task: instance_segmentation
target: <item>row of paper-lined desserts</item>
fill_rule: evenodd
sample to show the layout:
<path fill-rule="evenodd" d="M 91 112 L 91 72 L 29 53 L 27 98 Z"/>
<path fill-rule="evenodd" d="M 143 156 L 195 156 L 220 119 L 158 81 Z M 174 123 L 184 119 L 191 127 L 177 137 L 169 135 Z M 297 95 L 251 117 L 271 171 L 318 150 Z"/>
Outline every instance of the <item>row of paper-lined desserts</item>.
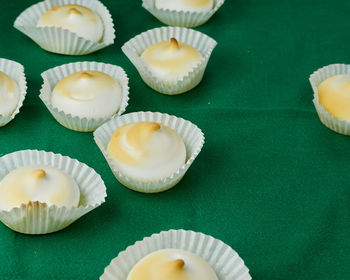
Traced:
<path fill-rule="evenodd" d="M 111 15 L 105 6 L 97 0 L 72 0 L 68 1 L 60 0 L 46 0 L 30 7 L 19 15 L 14 24 L 16 28 L 28 36 L 44 49 L 56 53 L 74 55 L 81 55 L 90 53 L 112 44 L 115 38 L 115 33 L 114 26 Z M 205 23 L 219 8 L 224 2 L 224 0 L 181 0 L 177 1 L 169 0 L 143 0 L 143 6 L 154 15 L 166 24 L 185 27 L 194 27 Z"/>
<path fill-rule="evenodd" d="M 5 216 L 5 223 L 13 229 L 28 233 L 40 233 L 54 231 L 64 227 L 83 214 L 102 203 L 106 195 L 102 180 L 90 181 L 88 185 L 94 192 L 95 202 L 87 201 L 92 198 L 87 190 L 87 184 L 83 184 L 82 191 L 75 181 L 59 168 L 42 164 L 47 158 L 60 158 L 59 162 L 63 167 L 72 166 L 67 162 L 72 160 L 68 158 L 61 160 L 60 155 L 51 154 L 47 157 L 44 152 L 30 151 L 23 151 L 21 158 L 25 160 L 41 158 L 35 165 L 27 165 L 17 168 L 6 174 L 0 184 L 0 201 L 1 217 Z M 186 162 L 186 149 L 182 138 L 171 128 L 157 122 L 137 122 L 124 125 L 115 131 L 108 146 L 108 152 L 112 157 L 112 162 L 119 166 L 122 171 L 130 177 L 136 174 L 144 182 L 155 178 L 163 178 L 171 174 Z M 153 252 L 140 260 L 133 268 L 120 278 L 129 280 L 146 279 L 184 279 L 193 280 L 200 279 L 217 280 L 217 276 L 212 267 L 202 259 L 208 252 L 201 257 L 186 250 L 167 249 L 174 246 L 173 242 L 162 250 Z M 91 96 L 95 91 L 98 87 L 102 94 L 95 102 L 100 109 L 105 103 L 103 99 L 110 97 L 115 93 L 120 93 L 121 89 L 115 79 L 105 73 L 97 71 L 86 70 L 71 74 L 58 82 L 50 99 L 52 104 L 65 109 L 68 114 L 76 111 L 77 104 L 80 118 L 90 117 L 92 108 L 85 108 L 89 105 L 84 102 L 83 108 L 79 107 L 81 101 L 86 101 L 86 88 Z M 218 268 L 222 265 L 215 262 L 216 270 L 222 274 L 219 279 L 232 279 L 232 276 L 246 279 L 250 279 L 248 271 L 241 260 L 233 250 L 224 244 L 226 250 L 230 253 L 224 261 L 224 270 Z M 111 264 L 101 278 L 107 279 L 119 277 L 120 272 L 110 274 L 111 270 L 120 270 L 120 266 Z M 121 102 L 120 98 L 108 104 L 110 114 L 118 108 Z M 3 78 L 13 87 L 14 92 L 19 90 L 14 88 L 15 83 L 3 72 Z M 177 41 L 172 37 L 170 48 L 180 49 Z M 190 68 L 202 58 L 198 52 L 191 57 L 197 57 L 197 61 L 191 62 Z M 192 232 L 177 231 L 175 234 L 191 236 Z M 22 162 L 17 160 L 18 152 L 4 158 L 13 156 L 17 164 Z M 222 250 L 221 245 L 214 249 L 210 241 L 211 251 Z M 145 155 L 152 154 L 151 160 L 144 162 Z M 59 209 L 68 212 L 63 215 L 54 212 Z M 194 49 L 189 49 L 190 55 L 183 58 L 190 59 Z M 25 154 L 38 153 L 41 157 L 30 156 Z M 11 106 L 16 100 L 8 100 Z M 143 152 L 135 154 L 135 148 Z M 99 112 L 93 112 L 93 116 L 97 117 Z M 73 85 L 73 89 L 68 89 L 67 85 Z M 148 55 L 152 60 L 152 50 Z M 153 242 L 158 238 L 152 235 Z M 153 164 L 157 164 L 159 168 L 154 168 Z M 49 160 L 51 165 L 56 160 Z M 72 168 L 75 171 L 83 168 Z M 27 205 L 22 202 L 31 201 Z M 7 215 L 10 211 L 14 216 Z M 66 93 L 71 90 L 74 94 Z M 199 141 L 200 147 L 204 142 Z M 147 59 L 147 52 L 143 57 Z M 92 188 L 93 183 L 98 185 Z M 157 169 L 156 175 L 152 174 Z M 179 178 L 175 178 L 175 184 Z M 135 254 L 130 255 L 135 258 Z M 169 233 L 160 233 L 164 235 Z"/>
<path fill-rule="evenodd" d="M 127 76 L 122 68 L 108 64 L 89 62 L 67 64 L 45 71 L 42 75 L 44 81 L 40 97 L 53 115 L 60 123 L 69 128 L 80 131 L 92 131 L 114 115 L 123 113 L 127 105 L 129 92 Z M 122 48 L 125 53 L 135 65 L 144 81 L 155 90 L 167 94 L 177 94 L 185 92 L 196 86 L 202 79 L 205 69 L 216 43 L 213 39 L 199 32 L 190 29 L 175 27 L 164 27 L 150 30 L 128 41 Z M 23 66 L 8 60 L 1 59 L 0 66 L 3 80 L 14 84 L 8 95 L 2 94 L 2 105 L 0 109 L 0 126 L 7 124 L 17 114 L 26 94 L 26 84 Z M 91 92 L 87 98 L 77 92 Z M 65 95 L 66 89 L 74 93 Z M 97 95 L 97 88 L 102 89 Z M 102 109 L 99 111 L 93 108 L 97 107 Z"/>

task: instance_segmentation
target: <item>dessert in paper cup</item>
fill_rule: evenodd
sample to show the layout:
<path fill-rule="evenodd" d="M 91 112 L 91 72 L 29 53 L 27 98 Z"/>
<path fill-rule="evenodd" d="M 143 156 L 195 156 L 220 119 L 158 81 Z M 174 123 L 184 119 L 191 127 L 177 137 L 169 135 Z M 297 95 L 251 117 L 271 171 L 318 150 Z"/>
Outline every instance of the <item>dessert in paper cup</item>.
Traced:
<path fill-rule="evenodd" d="M 94 62 L 78 62 L 74 63 L 66 64 L 48 70 L 42 73 L 43 83 L 39 97 L 43 102 L 53 116 L 59 123 L 68 128 L 77 131 L 86 132 L 93 131 L 98 127 L 115 115 L 121 115 L 125 110 L 128 104 L 129 94 L 128 78 L 125 72 L 121 67 L 109 64 Z"/>
<path fill-rule="evenodd" d="M 28 234 L 44 234 L 54 232 L 63 229 L 85 214 L 102 204 L 105 200 L 106 194 L 106 188 L 104 183 L 100 176 L 91 168 L 84 164 L 74 159 L 50 152 L 31 150 L 24 150 L 8 154 L 0 158 L 0 220 L 7 226 L 15 231 Z"/>
<path fill-rule="evenodd" d="M 38 3 L 28 8 L 19 15 L 15 21 L 14 27 L 29 37 L 45 50 L 51 52 L 68 55 L 85 55 L 96 51 L 114 43 L 115 35 L 114 25 L 110 13 L 102 3 L 97 0 L 47 0 Z"/>
<path fill-rule="evenodd" d="M 179 182 L 199 153 L 204 143 L 204 136 L 201 130 L 194 124 L 181 118 L 162 113 L 146 112 L 135 112 L 116 117 L 105 123 L 94 132 L 94 139 L 107 161 L 113 173 L 119 182 L 128 188 L 137 191 L 147 193 L 152 193 L 164 191 L 171 188 Z"/>
<path fill-rule="evenodd" d="M 350 65 L 342 64 L 332 64 L 319 69 L 312 74 L 309 79 L 314 93 L 313 102 L 321 122 L 330 129 L 341 134 L 350 135 Z"/>
<path fill-rule="evenodd" d="M 178 1 L 168 0 L 143 0 L 142 6 L 160 21 L 168 25 L 185 27 L 189 27 L 191 28 L 199 26 L 207 22 L 213 15 L 223 4 L 225 0 L 212 0 L 196 1 L 196 3 L 191 3 L 191 1 L 187 1 L 182 0 Z"/>
<path fill-rule="evenodd" d="M 195 87 L 201 81 L 211 54 L 217 43 L 215 40 L 204 34 L 194 30 L 180 27 L 162 27 L 147 31 L 131 39 L 122 46 L 122 50 L 137 69 L 140 75 L 146 84 L 155 90 L 161 93 L 170 95 L 181 94 Z"/>
<path fill-rule="evenodd" d="M 26 80 L 24 72 L 24 67 L 20 64 L 14 61 L 2 58 L 0 58 L 0 127 L 4 126 L 8 123 L 15 118 L 15 116 L 19 113 L 20 109 L 23 104 L 27 91 Z"/>
<path fill-rule="evenodd" d="M 125 251 L 119 253 L 105 269 L 103 274 L 99 280 L 121 280 L 152 279 L 172 279 L 231 280 L 247 280 L 251 279 L 248 269 L 238 254 L 229 246 L 223 242 L 208 235 L 202 233 L 185 230 L 171 230 L 161 232 L 145 238 L 128 247 Z M 147 277 L 157 275 L 155 278 Z"/>

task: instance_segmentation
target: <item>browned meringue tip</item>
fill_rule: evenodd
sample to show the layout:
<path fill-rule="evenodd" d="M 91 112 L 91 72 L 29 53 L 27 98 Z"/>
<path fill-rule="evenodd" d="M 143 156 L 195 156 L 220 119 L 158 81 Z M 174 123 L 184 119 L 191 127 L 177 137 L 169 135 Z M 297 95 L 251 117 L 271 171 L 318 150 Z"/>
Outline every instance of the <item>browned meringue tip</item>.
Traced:
<path fill-rule="evenodd" d="M 173 51 L 181 49 L 180 48 L 178 41 L 173 37 L 170 39 L 169 50 L 173 50 Z"/>
<path fill-rule="evenodd" d="M 70 14 L 68 15 L 74 15 L 72 14 L 77 15 L 81 15 L 81 12 L 75 8 L 70 8 L 68 13 Z"/>
<path fill-rule="evenodd" d="M 42 169 L 38 169 L 32 172 L 32 176 L 37 179 L 40 179 L 46 176 L 46 172 Z"/>
<path fill-rule="evenodd" d="M 184 260 L 180 259 L 178 259 L 168 262 L 168 266 L 173 270 L 181 270 L 183 269 L 185 264 Z"/>

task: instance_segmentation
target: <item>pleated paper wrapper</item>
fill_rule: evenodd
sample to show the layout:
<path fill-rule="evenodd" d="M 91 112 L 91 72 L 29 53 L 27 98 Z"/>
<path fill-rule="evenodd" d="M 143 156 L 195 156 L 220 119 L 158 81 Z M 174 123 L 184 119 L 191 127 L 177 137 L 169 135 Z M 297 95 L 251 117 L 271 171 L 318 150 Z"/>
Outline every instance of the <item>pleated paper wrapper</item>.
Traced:
<path fill-rule="evenodd" d="M 131 39 L 122 46 L 122 49 L 125 54 L 137 69 L 144 82 L 153 89 L 161 93 L 170 95 L 181 94 L 195 87 L 201 81 L 211 54 L 217 43 L 215 40 L 200 32 L 190 29 L 179 27 L 160 27 L 144 32 Z M 151 73 L 146 64 L 141 58 L 141 54 L 150 46 L 159 42 L 171 39 L 173 37 L 179 41 L 190 45 L 199 51 L 202 56 L 202 60 L 192 70 L 192 71 L 182 78 L 176 81 L 164 81 L 160 80 Z"/>
<path fill-rule="evenodd" d="M 310 76 L 309 80 L 311 84 L 314 94 L 313 102 L 319 117 L 321 121 L 325 126 L 334 131 L 338 133 L 346 135 L 350 135 L 350 120 L 341 120 L 336 117 L 332 116 L 319 102 L 318 91 L 317 86 L 323 81 L 335 75 L 350 74 L 350 65 L 342 64 L 333 64 L 321 68 L 316 71 Z"/>
<path fill-rule="evenodd" d="M 24 67 L 20 64 L 14 61 L 2 58 L 0 58 L 0 71 L 4 72 L 5 73 L 16 82 L 20 91 L 20 96 L 19 101 L 15 109 L 12 114 L 8 116 L 4 116 L 0 114 L 0 127 L 4 126 L 14 119 L 15 117 L 19 112 L 23 104 L 27 91 L 26 78 L 24 72 Z"/>
<path fill-rule="evenodd" d="M 14 27 L 29 37 L 45 50 L 51 52 L 68 55 L 83 55 L 91 53 L 103 48 L 114 43 L 115 35 L 114 25 L 110 14 L 106 7 L 102 3 L 97 0 L 45 0 L 47 1 L 40 2 L 28 8 L 19 15 L 15 21 Z M 37 27 L 37 24 L 41 16 L 47 11 L 54 7 L 60 6 L 67 4 L 75 4 L 84 6 L 91 9 L 93 11 L 100 17 L 104 27 L 104 34 L 101 42 L 94 42 L 78 36 L 77 34 L 60 27 Z"/>
<path fill-rule="evenodd" d="M 202 12 L 178 11 L 166 9 L 160 9 L 156 8 L 155 4 L 155 0 L 143 0 L 142 6 L 160 21 L 167 25 L 193 28 L 202 25 L 208 21 L 224 3 L 225 0 L 214 0 L 214 4 L 212 9 L 207 12 Z"/>
<path fill-rule="evenodd" d="M 119 182 L 128 188 L 137 191 L 147 193 L 152 193 L 164 191 L 171 188 L 179 182 L 195 159 L 201 150 L 204 143 L 204 136 L 201 130 L 197 126 L 190 122 L 180 118 L 166 114 L 155 112 L 135 112 L 116 117 L 107 122 L 96 130 L 94 133 L 94 139 L 107 161 L 113 173 Z M 156 181 L 143 181 L 128 177 L 120 172 L 113 162 L 107 151 L 108 144 L 114 132 L 120 127 L 131 122 L 157 122 L 170 127 L 180 135 L 184 142 L 186 150 L 186 163 L 170 176 Z"/>
<path fill-rule="evenodd" d="M 185 230 L 168 230 L 145 238 L 141 241 L 136 242 L 134 245 L 130 246 L 116 257 L 111 262 L 105 269 L 103 274 L 99 280 L 125 280 L 131 270 L 137 262 L 147 255 L 153 252 L 164 249 L 179 249 L 191 252 L 197 255 L 206 261 L 214 270 L 219 280 L 247 280 L 251 279 L 248 268 L 245 266 L 244 262 L 236 252 L 229 246 L 223 242 L 208 235 L 202 233 Z"/>
<path fill-rule="evenodd" d="M 80 199 L 79 206 L 69 208 L 65 207 L 49 206 L 45 203 L 31 202 L 27 204 L 22 204 L 19 208 L 14 208 L 9 211 L 0 211 L 0 218 L 3 223 L 10 228 L 15 231 L 28 234 L 44 234 L 54 232 L 63 229 L 85 214 L 102 204 L 105 200 L 106 194 L 106 188 L 104 183 L 100 176 L 93 169 L 82 163 L 74 159 L 50 152 L 31 150 L 23 150 L 6 155 L 0 158 L 0 181 L 10 172 L 20 167 L 32 165 L 49 165 L 60 169 L 74 179 L 79 187 L 80 191 Z"/>
<path fill-rule="evenodd" d="M 128 104 L 129 96 L 128 98 L 129 93 L 128 78 L 125 72 L 121 67 L 109 64 L 94 62 L 76 62 L 62 65 L 48 70 L 42 73 L 41 75 L 44 81 L 39 96 L 54 118 L 61 124 L 67 128 L 77 131 L 86 132 L 94 131 L 98 127 L 113 117 L 114 116 L 109 116 L 98 118 L 90 118 L 74 116 L 70 114 L 67 114 L 58 108 L 54 107 L 51 103 L 51 95 L 54 88 L 59 81 L 65 77 L 76 72 L 82 71 L 93 70 L 99 71 L 107 74 L 113 77 L 120 85 L 122 89 L 122 100 L 119 109 L 115 115 L 121 115 L 125 110 Z"/>

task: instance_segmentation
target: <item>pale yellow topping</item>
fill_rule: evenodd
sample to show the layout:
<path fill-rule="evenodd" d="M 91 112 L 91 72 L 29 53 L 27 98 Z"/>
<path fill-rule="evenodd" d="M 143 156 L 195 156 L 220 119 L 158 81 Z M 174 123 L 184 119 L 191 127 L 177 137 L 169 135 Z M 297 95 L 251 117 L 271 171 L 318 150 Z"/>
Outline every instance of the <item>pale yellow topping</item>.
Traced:
<path fill-rule="evenodd" d="M 133 165 L 139 164 L 141 160 L 147 156 L 147 146 L 152 135 L 161 128 L 160 124 L 153 122 L 141 122 L 139 123 L 130 123 L 123 126 L 117 129 L 112 136 L 110 142 L 108 146 L 108 151 L 111 156 L 126 164 Z M 125 144 L 123 143 L 127 143 L 128 149 L 125 149 Z"/>
<path fill-rule="evenodd" d="M 75 8 L 70 8 L 69 10 L 69 14 L 73 14 L 80 15 L 82 14 L 80 11 Z"/>
<path fill-rule="evenodd" d="M 187 4 L 190 6 L 197 7 L 206 6 L 204 5 L 209 5 L 212 1 L 213 0 L 187 0 Z"/>
<path fill-rule="evenodd" d="M 1 71 L 0 72 L 0 88 L 6 87 L 4 89 L 4 91 L 8 94 L 14 94 L 15 88 L 16 87 L 15 83 L 12 78 L 11 78 L 5 73 Z M 0 93 L 0 97 L 1 99 L 1 95 Z"/>
<path fill-rule="evenodd" d="M 142 56 L 143 60 L 147 63 L 151 70 L 162 75 L 171 75 L 169 76 L 185 75 L 195 66 L 199 63 L 202 57 L 199 51 L 187 44 L 182 42 L 178 42 L 175 38 L 172 38 L 168 41 L 163 41 L 150 46 L 143 52 Z"/>
<path fill-rule="evenodd" d="M 55 94 L 63 96 L 81 102 L 94 100 L 99 94 L 99 91 L 94 90 L 94 89 L 99 88 L 105 88 L 109 85 L 112 89 L 116 84 L 116 80 L 109 75 L 99 71 L 81 71 L 72 74 L 62 79 L 56 86 L 54 90 Z M 89 88 L 93 89 L 93 90 L 89 90 Z"/>
<path fill-rule="evenodd" d="M 63 5 L 55 7 L 54 7 L 49 10 L 42 15 L 40 20 L 46 24 L 48 26 L 52 25 L 53 26 L 57 26 L 57 21 L 55 13 L 60 12 L 58 11 L 66 10 L 66 13 L 69 17 L 70 15 L 77 16 L 82 16 L 83 14 L 91 19 L 95 19 L 96 15 L 92 10 L 86 7 L 80 5 L 72 4 L 65 4 L 67 5 Z"/>
<path fill-rule="evenodd" d="M 318 91 L 319 103 L 334 117 L 341 119 L 341 120 L 350 119 L 350 75 L 337 75 L 327 79 L 321 83 L 318 87 Z"/>
<path fill-rule="evenodd" d="M 189 280 L 188 274 L 185 269 L 185 263 L 182 259 L 170 260 L 167 259 L 166 255 L 162 254 L 154 254 L 156 255 L 150 256 L 142 261 L 136 266 L 134 268 L 129 275 L 127 280 Z"/>
<path fill-rule="evenodd" d="M 18 207 L 22 204 L 27 204 L 31 201 L 38 201 L 49 205 L 66 206 L 77 206 L 79 201 L 79 189 L 69 177 L 63 172 L 58 169 L 48 166 L 29 166 L 16 169 L 6 175 L 0 183 L 0 209 L 8 210 L 14 207 Z"/>

